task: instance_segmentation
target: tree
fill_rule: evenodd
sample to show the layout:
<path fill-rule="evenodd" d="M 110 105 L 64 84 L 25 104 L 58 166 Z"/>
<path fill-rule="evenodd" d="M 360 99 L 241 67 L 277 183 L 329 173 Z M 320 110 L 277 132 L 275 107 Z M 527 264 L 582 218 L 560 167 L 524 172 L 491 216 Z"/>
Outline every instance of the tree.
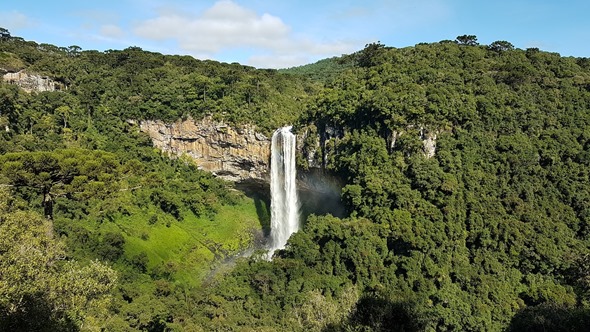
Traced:
<path fill-rule="evenodd" d="M 357 64 L 361 67 L 370 67 L 376 65 L 380 63 L 380 56 L 384 53 L 385 45 L 379 42 L 374 43 L 366 44 L 364 49 L 358 53 Z"/>
<path fill-rule="evenodd" d="M 514 49 L 514 45 L 507 41 L 496 41 L 494 42 L 488 46 L 488 49 L 499 53 L 502 52 L 512 50 Z"/>
<path fill-rule="evenodd" d="M 458 36 L 456 39 L 458 43 L 462 45 L 473 46 L 479 45 L 479 43 L 477 41 L 477 37 L 474 35 L 461 35 L 463 36 Z"/>
<path fill-rule="evenodd" d="M 7 29 L 0 27 L 0 39 L 7 39 L 11 38 L 10 32 Z"/>
<path fill-rule="evenodd" d="M 63 127 L 64 129 L 68 127 L 67 126 L 68 120 L 72 113 L 73 113 L 72 109 L 68 106 L 66 105 L 62 105 L 55 109 L 55 113 L 61 116 L 63 121 Z"/>
<path fill-rule="evenodd" d="M 10 202 L 7 187 L 0 187 L 0 272 L 0 330 L 33 330 L 38 331 L 73 330 L 83 324 L 87 327 L 101 325 L 101 320 L 105 318 L 111 299 L 110 293 L 114 288 L 117 278 L 116 272 L 104 265 L 95 261 L 86 266 L 82 266 L 76 262 L 67 260 L 63 244 L 55 238 L 51 222 L 36 213 L 21 211 L 10 211 Z"/>
<path fill-rule="evenodd" d="M 74 45 L 72 45 L 68 47 L 67 51 L 69 56 L 74 57 L 78 56 L 80 53 L 82 49 L 80 46 Z"/>

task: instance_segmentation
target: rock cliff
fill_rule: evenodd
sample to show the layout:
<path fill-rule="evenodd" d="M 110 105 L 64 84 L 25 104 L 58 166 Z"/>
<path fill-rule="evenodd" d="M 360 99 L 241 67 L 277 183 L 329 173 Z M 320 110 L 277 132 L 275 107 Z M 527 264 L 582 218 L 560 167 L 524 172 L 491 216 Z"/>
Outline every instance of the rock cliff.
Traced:
<path fill-rule="evenodd" d="M 435 156 L 437 139 L 439 132 L 438 130 L 434 131 L 425 131 L 424 128 L 421 128 L 421 134 L 420 134 L 423 145 L 424 153 L 425 157 L 429 159 Z"/>
<path fill-rule="evenodd" d="M 198 121 L 189 118 L 183 121 L 179 120 L 171 124 L 160 121 L 141 121 L 139 124 L 141 131 L 148 133 L 153 142 L 154 146 L 173 156 L 180 156 L 185 154 L 191 157 L 201 169 L 208 171 L 224 179 L 237 182 L 250 179 L 265 180 L 268 176 L 268 171 L 270 156 L 270 139 L 254 130 L 253 127 L 247 126 L 237 129 L 233 128 L 226 124 L 207 117 Z"/>
<path fill-rule="evenodd" d="M 58 90 L 62 88 L 61 84 L 57 83 L 49 78 L 44 76 L 36 75 L 27 73 L 24 71 L 20 71 L 15 73 L 10 72 L 3 75 L 3 80 L 11 84 L 15 84 L 17 85 L 27 92 L 31 92 L 36 91 L 36 92 L 53 91 Z"/>
<path fill-rule="evenodd" d="M 269 173 L 271 142 L 269 138 L 255 131 L 253 126 L 245 126 L 237 129 L 208 117 L 198 121 L 191 119 L 177 121 L 173 123 L 166 123 L 162 121 L 139 121 L 140 130 L 149 134 L 155 147 L 172 156 L 186 155 L 192 158 L 200 168 L 226 180 L 237 182 L 238 188 L 248 193 L 262 197 L 269 205 Z M 312 124 L 299 129 L 297 142 L 298 164 L 298 189 L 302 207 L 302 213 L 305 217 L 311 213 L 320 214 L 329 213 L 336 216 L 344 216 L 345 212 L 340 200 L 341 189 L 344 184 L 336 177 L 324 171 L 329 155 L 333 153 L 338 143 L 344 136 L 344 131 L 337 128 L 327 127 L 320 130 Z M 426 158 L 431 158 L 435 155 L 438 130 L 430 131 L 421 126 L 418 131 L 411 127 L 408 131 L 418 135 L 423 144 L 423 152 Z M 395 149 L 396 141 L 407 132 L 394 131 L 388 141 L 391 149 Z"/>
<path fill-rule="evenodd" d="M 192 158 L 201 169 L 208 171 L 219 177 L 233 182 L 258 181 L 268 182 L 269 178 L 270 148 L 271 142 L 269 138 L 262 134 L 255 131 L 254 126 L 244 126 L 240 128 L 234 128 L 225 123 L 207 117 L 201 120 L 186 119 L 170 123 L 149 120 L 139 122 L 140 130 L 147 133 L 150 137 L 155 147 L 172 156 L 179 156 L 186 155 Z M 298 166 L 303 172 L 299 179 L 306 183 L 304 173 L 315 169 L 320 170 L 325 169 L 328 157 L 334 150 L 339 140 L 344 136 L 344 132 L 340 129 L 329 127 L 319 130 L 313 124 L 299 129 L 297 142 Z M 420 126 L 419 134 L 423 144 L 423 153 L 427 158 L 431 158 L 435 155 L 438 130 L 430 131 Z M 392 151 L 395 147 L 397 139 L 406 133 L 394 131 L 388 141 Z M 317 182 L 318 177 L 316 176 L 312 182 Z"/>

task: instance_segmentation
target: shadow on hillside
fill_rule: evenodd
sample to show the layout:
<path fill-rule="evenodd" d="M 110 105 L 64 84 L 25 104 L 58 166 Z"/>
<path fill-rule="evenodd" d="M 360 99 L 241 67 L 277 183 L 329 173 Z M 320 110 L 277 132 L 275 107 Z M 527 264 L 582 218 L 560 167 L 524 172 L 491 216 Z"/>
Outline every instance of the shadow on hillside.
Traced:
<path fill-rule="evenodd" d="M 8 312 L 7 308 L 0 306 L 0 331 L 37 331 L 41 332 L 58 331 L 79 331 L 78 326 L 65 315 L 60 315 L 63 317 L 56 317 L 55 313 L 51 313 L 56 309 L 41 296 L 33 296 L 29 295 L 22 298 L 19 307 L 21 308 L 15 312 Z"/>
<path fill-rule="evenodd" d="M 324 329 L 324 332 L 349 331 L 390 331 L 411 332 L 424 330 L 425 325 L 425 321 L 419 318 L 417 311 L 412 303 L 408 302 L 402 302 L 390 301 L 379 296 L 373 295 L 364 295 L 357 303 L 348 319 L 336 325 L 331 325 Z"/>
<path fill-rule="evenodd" d="M 235 184 L 236 189 L 242 191 L 245 195 L 254 200 L 256 210 L 259 222 L 265 238 L 269 236 L 270 232 L 270 189 L 268 184 L 262 181 L 251 179 L 253 180 L 246 180 Z"/>
<path fill-rule="evenodd" d="M 259 221 L 263 231 L 265 237 L 268 237 L 270 233 L 270 203 L 262 198 L 254 196 L 256 197 L 252 197 L 254 200 L 257 213 Z"/>
<path fill-rule="evenodd" d="M 528 307 L 522 310 L 514 316 L 507 331 L 525 331 L 523 332 L 531 331 L 578 332 L 589 331 L 590 327 L 590 309 L 583 308 L 567 307 L 550 304 L 543 304 L 532 307 Z"/>
<path fill-rule="evenodd" d="M 345 217 L 346 215 L 344 207 L 340 199 L 341 189 L 342 186 L 339 180 L 335 177 L 317 170 L 298 173 L 297 190 L 300 203 L 300 213 L 302 226 L 304 225 L 309 215 L 313 214 L 318 215 L 325 215 L 330 214 L 336 217 Z M 270 235 L 271 222 L 270 195 L 270 184 L 266 181 L 255 179 L 248 179 L 235 184 L 236 189 L 242 191 L 245 195 L 254 200 L 259 222 L 265 238 Z"/>
<path fill-rule="evenodd" d="M 342 185 L 341 181 L 336 177 L 326 172 L 316 169 L 312 169 L 298 173 L 298 194 L 301 205 L 301 216 L 304 223 L 311 214 L 320 215 L 330 215 L 341 218 L 346 217 L 346 212 L 340 198 Z"/>

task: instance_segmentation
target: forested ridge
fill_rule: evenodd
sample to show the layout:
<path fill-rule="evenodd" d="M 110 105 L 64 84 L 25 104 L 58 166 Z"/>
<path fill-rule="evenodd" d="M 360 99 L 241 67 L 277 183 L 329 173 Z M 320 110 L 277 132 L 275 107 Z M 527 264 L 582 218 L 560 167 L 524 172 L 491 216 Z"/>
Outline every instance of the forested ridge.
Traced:
<path fill-rule="evenodd" d="M 0 41 L 0 69 L 12 72 L 23 70 L 48 76 L 60 84 L 61 91 L 28 93 L 9 83 L 0 85 L 0 198 L 0 329 L 105 330 L 366 331 L 527 331 L 585 331 L 590 324 L 590 154 L 590 59 L 562 56 L 532 48 L 520 50 L 504 40 L 481 46 L 473 36 L 397 49 L 376 42 L 355 53 L 288 70 L 275 71 L 147 52 L 135 47 L 101 52 L 29 42 L 4 32 Z M 170 159 L 156 151 L 130 120 L 198 118 L 208 115 L 237 125 L 251 123 L 266 133 L 286 123 L 295 123 L 295 131 L 312 133 L 302 150 L 320 146 L 325 170 L 343 180 L 342 198 L 348 217 L 310 216 L 304 226 L 270 262 L 262 251 L 237 260 L 233 266 L 217 264 L 251 245 L 269 218 L 264 204 L 233 189 L 231 185 L 198 170 L 188 158 Z M 433 156 L 425 153 L 424 138 L 437 142 Z M 299 167 L 309 167 L 301 157 Z"/>

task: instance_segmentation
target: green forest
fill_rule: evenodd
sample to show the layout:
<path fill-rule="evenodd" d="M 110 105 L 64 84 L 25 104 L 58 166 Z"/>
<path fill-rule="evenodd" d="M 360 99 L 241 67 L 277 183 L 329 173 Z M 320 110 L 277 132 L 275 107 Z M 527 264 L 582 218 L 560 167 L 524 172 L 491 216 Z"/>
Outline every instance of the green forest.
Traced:
<path fill-rule="evenodd" d="M 506 40 L 481 46 L 474 35 L 398 49 L 373 42 L 360 51 L 285 70 L 271 70 L 145 51 L 138 47 L 103 52 L 27 41 L 0 28 L 0 74 L 23 71 L 54 80 L 56 91 L 28 92 L 9 81 L 0 82 L 0 331 L 587 331 L 590 321 L 590 58 L 565 57 L 534 48 L 518 49 Z M 318 146 L 324 174 L 340 179 L 345 217 L 311 214 L 302 221 L 303 226 L 269 262 L 259 244 L 270 227 L 267 201 L 201 170 L 189 157 L 172 158 L 153 147 L 149 136 L 138 129 L 136 120 L 200 119 L 208 116 L 236 127 L 252 125 L 267 136 L 283 124 L 293 124 L 295 133 L 309 133 L 297 159 L 299 170 L 309 169 L 307 154 Z M 435 151 L 431 155 L 423 145 L 426 138 L 435 139 Z"/>

